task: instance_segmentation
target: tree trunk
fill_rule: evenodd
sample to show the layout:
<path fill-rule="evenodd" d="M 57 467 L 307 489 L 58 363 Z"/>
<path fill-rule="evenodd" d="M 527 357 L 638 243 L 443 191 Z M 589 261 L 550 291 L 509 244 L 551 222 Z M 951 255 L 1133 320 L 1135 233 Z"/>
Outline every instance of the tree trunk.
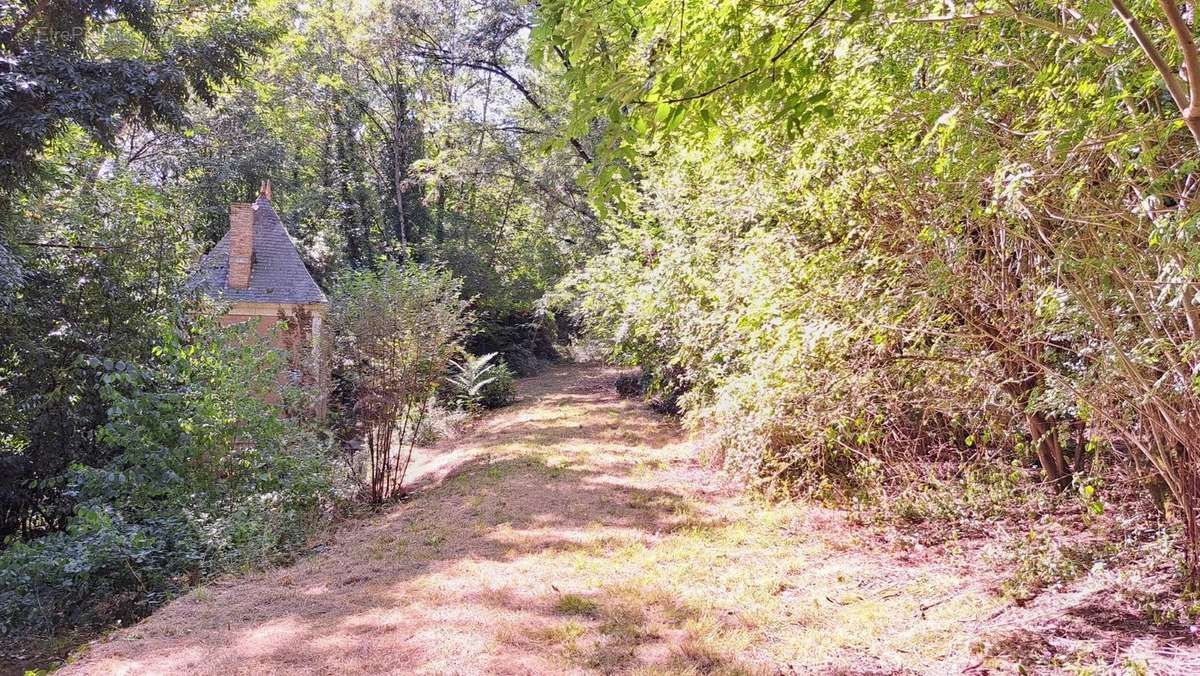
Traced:
<path fill-rule="evenodd" d="M 397 233 L 400 241 L 401 251 L 401 262 L 406 261 L 408 256 L 408 244 L 402 190 L 401 159 L 400 148 L 400 121 L 397 119 L 394 131 L 392 147 L 393 151 L 393 169 L 395 206 L 397 211 Z"/>
<path fill-rule="evenodd" d="M 1026 412 L 1025 418 L 1033 446 L 1048 480 L 1054 484 L 1058 490 L 1064 490 L 1069 486 L 1071 473 L 1066 463 L 1058 437 L 1054 428 L 1054 423 L 1042 414 L 1035 412 Z"/>

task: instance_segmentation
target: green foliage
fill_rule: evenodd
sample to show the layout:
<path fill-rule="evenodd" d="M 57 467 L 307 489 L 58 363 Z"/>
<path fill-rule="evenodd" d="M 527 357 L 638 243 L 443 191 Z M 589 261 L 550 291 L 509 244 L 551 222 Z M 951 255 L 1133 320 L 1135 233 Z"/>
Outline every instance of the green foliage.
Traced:
<path fill-rule="evenodd" d="M 265 399 L 281 361 L 277 353 L 263 348 L 245 328 L 218 329 L 201 319 L 183 327 L 167 320 L 157 323 L 161 333 L 151 359 L 138 363 L 91 357 L 82 366 L 98 373 L 109 417 L 100 434 L 117 454 L 104 466 L 73 465 L 68 478 L 69 492 L 78 503 L 64 530 L 27 542 L 17 542 L 0 554 L 0 599 L 4 600 L 0 626 L 7 633 L 43 632 L 134 619 L 196 580 L 219 572 L 267 565 L 298 549 L 322 520 L 323 507 L 333 494 L 330 456 L 323 444 L 282 417 Z"/>
<path fill-rule="evenodd" d="M 908 467 L 1016 462 L 1034 467 L 1060 492 L 1090 474 L 1102 448 L 1122 467 L 1150 465 L 1192 522 L 1197 499 L 1185 478 L 1194 470 L 1200 395 L 1194 380 L 1197 339 L 1194 171 L 1197 146 L 1155 68 L 1109 2 L 1078 2 L 1068 19 L 1049 3 L 973 3 L 970 10 L 933 2 L 828 2 L 789 4 L 634 2 L 591 3 L 564 0 L 540 4 L 532 48 L 543 71 L 561 78 L 570 95 L 563 145 L 592 134 L 597 160 L 585 177 L 604 222 L 606 251 L 561 287 L 557 303 L 572 310 L 626 362 L 640 365 L 662 384 L 687 391 L 680 401 L 690 424 L 717 432 L 716 450 L 730 469 L 784 491 L 856 494 L 862 482 L 902 480 Z M 1138 2 L 1132 9 L 1172 69 L 1182 58 L 1161 12 L 1172 4 Z"/>
<path fill-rule="evenodd" d="M 81 365 L 80 354 L 123 363 L 148 361 L 160 331 L 159 321 L 170 313 L 194 249 L 186 229 L 188 210 L 169 193 L 163 193 L 123 171 L 103 181 L 20 201 L 24 220 L 17 234 L 22 243 L 11 249 L 21 278 L 5 293 L 0 321 L 0 468 L 7 479 L 0 485 L 0 541 L 15 536 L 27 537 L 61 527 L 71 512 L 72 500 L 63 495 L 63 474 L 71 464 L 104 465 L 119 451 L 95 433 L 109 419 L 97 372 Z M 85 174 L 91 162 L 82 159 L 75 170 Z"/>
<path fill-rule="evenodd" d="M 160 519 L 152 523 L 133 525 L 113 511 L 79 508 L 66 529 L 27 543 L 16 543 L 0 554 L 0 597 L 3 601 L 0 624 L 4 634 L 23 634 L 47 632 L 70 627 L 84 627 L 94 623 L 132 620 L 167 599 L 178 584 L 174 577 L 199 569 L 203 557 L 182 519 Z"/>
<path fill-rule="evenodd" d="M 587 617 L 593 617 L 599 614 L 599 604 L 595 601 L 586 597 L 575 594 L 564 594 L 557 599 L 554 605 L 555 612 L 565 615 L 575 615 Z"/>
<path fill-rule="evenodd" d="M 464 360 L 452 360 L 450 364 L 452 372 L 447 378 L 453 400 L 458 406 L 471 410 L 479 407 L 488 408 L 497 408 L 511 402 L 515 397 L 515 386 L 514 375 L 503 361 L 493 361 L 498 354 L 494 352 L 475 357 L 468 354 Z"/>
<path fill-rule="evenodd" d="M 3 197 L 28 188 L 38 166 L 38 156 L 53 141 L 79 128 L 100 144 L 111 148 L 124 124 L 180 126 L 186 121 L 185 105 L 194 98 L 211 103 L 224 83 L 244 73 L 249 60 L 264 53 L 265 45 L 277 35 L 273 29 L 223 3 L 192 7 L 146 1 L 49 0 L 35 3 L 6 3 L 0 10 L 0 42 L 4 49 L 6 66 L 0 76 L 0 188 Z"/>
<path fill-rule="evenodd" d="M 365 438 L 368 451 L 365 482 L 372 502 L 382 502 L 402 490 L 405 473 L 436 393 L 453 355 L 461 349 L 458 341 L 471 320 L 466 303 L 460 299 L 460 282 L 441 268 L 409 264 L 402 267 L 388 261 L 375 270 L 357 271 L 343 277 L 334 292 L 331 319 L 335 334 L 335 357 L 339 375 L 346 384 L 341 414 L 352 435 Z M 362 459 L 350 458 L 351 466 L 357 468 Z"/>
<path fill-rule="evenodd" d="M 618 359 L 646 366 L 655 377 L 650 390 L 687 390 L 681 401 L 690 423 L 711 428 L 727 468 L 776 488 L 795 490 L 819 489 L 825 477 L 847 477 L 861 458 L 922 448 L 951 452 L 967 437 L 995 438 L 975 401 L 962 398 L 976 391 L 965 375 L 935 360 L 895 360 L 892 356 L 903 340 L 895 330 L 879 328 L 929 312 L 909 291 L 896 263 L 887 259 L 884 242 L 830 233 L 835 243 L 827 243 L 824 232 L 810 235 L 801 229 L 810 216 L 787 204 L 793 195 L 778 193 L 770 170 L 744 189 L 763 198 L 732 218 L 716 208 L 729 186 L 694 182 L 687 165 L 651 174 L 666 188 L 652 192 L 643 209 L 655 218 L 656 235 L 619 246 L 568 282 L 562 302 L 572 304 L 592 333 L 613 343 Z M 941 340 L 909 341 L 912 350 L 935 356 Z M 740 168 L 727 160 L 710 160 L 697 173 L 707 175 L 716 168 Z M 752 227 L 754 222 L 793 218 L 791 227 Z M 858 275 L 865 266 L 878 272 L 877 278 Z M 689 203 L 682 207 L 674 191 L 687 193 Z"/>
<path fill-rule="evenodd" d="M 481 2 L 466 13 L 445 2 L 364 4 L 353 7 L 283 3 L 260 4 L 255 10 L 273 24 L 293 27 L 254 71 L 254 77 L 190 116 L 191 127 L 179 133 L 157 135 L 155 145 L 136 159 L 147 174 L 171 176 L 196 212 L 195 235 L 200 242 L 214 242 L 225 232 L 228 202 L 249 199 L 265 177 L 274 181 L 274 203 L 318 282 L 328 287 L 343 268 L 371 268 L 382 260 L 444 265 L 463 281 L 463 297 L 474 299 L 480 326 L 467 341 L 473 354 L 498 351 L 515 371 L 527 375 L 559 357 L 537 312 L 540 297 L 591 251 L 598 230 L 584 193 L 574 181 L 582 159 L 572 151 L 542 152 L 548 133 L 558 125 L 558 85 L 526 67 L 525 32 L 512 29 L 530 22 L 531 5 Z"/>
<path fill-rule="evenodd" d="M 481 394 L 482 389 L 495 379 L 493 372 L 497 369 L 497 364 L 491 362 L 498 354 L 494 352 L 475 357 L 468 354 L 464 360 L 451 360 L 450 365 L 452 373 L 446 378 L 453 390 L 453 395 L 460 404 L 468 407 L 476 404 Z"/>
<path fill-rule="evenodd" d="M 1075 544 L 1061 544 L 1042 532 L 1030 531 L 1007 553 L 1007 559 L 1014 565 L 1009 575 L 1001 584 L 1002 592 L 1018 599 L 1029 599 L 1048 586 L 1062 583 L 1077 577 L 1088 569 L 1095 560 L 1103 557 L 1104 551 L 1088 546 L 1089 543 Z"/>
<path fill-rule="evenodd" d="M 1007 466 L 985 460 L 953 468 L 957 475 L 946 477 L 931 475 L 921 476 L 887 477 L 865 494 L 860 504 L 869 517 L 902 524 L 930 524 L 948 527 L 961 526 L 971 529 L 986 529 L 997 520 L 1041 513 L 1050 509 L 1051 498 L 1030 484 L 1029 473 L 1015 463 Z"/>
<path fill-rule="evenodd" d="M 499 361 L 490 374 L 490 380 L 481 389 L 479 393 L 479 404 L 486 409 L 493 409 L 503 407 L 515 401 L 517 393 L 515 375 L 505 362 Z"/>

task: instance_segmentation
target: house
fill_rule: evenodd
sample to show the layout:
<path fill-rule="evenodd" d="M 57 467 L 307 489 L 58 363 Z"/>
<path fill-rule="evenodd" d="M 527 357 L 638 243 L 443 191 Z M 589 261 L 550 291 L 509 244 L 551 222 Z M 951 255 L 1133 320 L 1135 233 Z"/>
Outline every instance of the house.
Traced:
<path fill-rule="evenodd" d="M 200 291 L 229 310 L 220 318 L 222 326 L 255 321 L 255 330 L 289 355 L 289 368 L 280 376 L 281 384 L 290 381 L 317 385 L 318 398 L 317 409 L 322 412 L 326 379 L 324 375 L 325 353 L 322 326 L 328 307 L 328 300 L 306 268 L 291 238 L 272 207 L 270 182 L 265 180 L 255 203 L 235 203 L 230 206 L 230 230 L 199 262 L 189 281 L 189 287 Z M 274 330 L 282 319 L 287 321 L 288 329 L 285 333 Z"/>

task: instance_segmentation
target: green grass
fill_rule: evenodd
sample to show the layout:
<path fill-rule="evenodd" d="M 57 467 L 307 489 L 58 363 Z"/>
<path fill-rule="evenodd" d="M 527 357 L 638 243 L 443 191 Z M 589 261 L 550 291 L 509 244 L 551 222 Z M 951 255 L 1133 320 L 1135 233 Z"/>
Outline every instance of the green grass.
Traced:
<path fill-rule="evenodd" d="M 595 601 L 576 594 L 562 594 L 554 605 L 554 611 L 560 614 L 569 615 L 576 615 L 588 617 L 592 617 L 596 615 L 599 607 Z"/>

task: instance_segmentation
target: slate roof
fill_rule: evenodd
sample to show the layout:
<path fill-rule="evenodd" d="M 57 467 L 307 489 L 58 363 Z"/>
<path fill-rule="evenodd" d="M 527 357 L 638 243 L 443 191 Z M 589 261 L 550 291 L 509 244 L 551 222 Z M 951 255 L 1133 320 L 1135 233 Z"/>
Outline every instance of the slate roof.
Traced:
<path fill-rule="evenodd" d="M 201 258 L 187 285 L 221 301 L 236 302 L 296 304 L 328 303 L 327 299 L 307 270 L 292 240 L 267 199 L 261 197 L 254 202 L 253 241 L 253 258 L 248 289 L 238 289 L 227 287 L 230 237 L 228 232 L 210 251 Z"/>

